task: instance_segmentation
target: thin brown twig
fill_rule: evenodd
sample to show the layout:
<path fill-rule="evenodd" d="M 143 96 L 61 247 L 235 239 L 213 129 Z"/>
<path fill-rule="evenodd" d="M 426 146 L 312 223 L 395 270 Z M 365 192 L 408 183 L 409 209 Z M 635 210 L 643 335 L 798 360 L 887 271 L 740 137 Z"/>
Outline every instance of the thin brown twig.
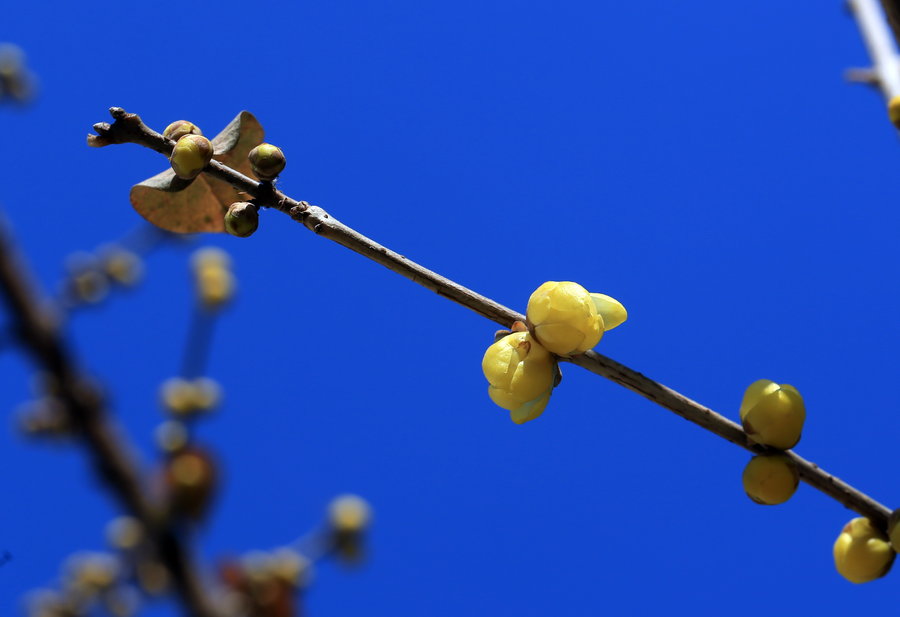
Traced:
<path fill-rule="evenodd" d="M 124 508 L 144 524 L 162 562 L 168 570 L 186 609 L 191 617 L 213 617 L 217 615 L 207 597 L 200 575 L 190 559 L 188 549 L 178 534 L 163 518 L 161 508 L 148 498 L 140 472 L 124 443 L 123 437 L 113 424 L 106 410 L 100 390 L 78 367 L 59 330 L 56 317 L 44 309 L 45 305 L 30 284 L 21 260 L 14 252 L 11 235 L 0 219 L 0 295 L 14 321 L 17 338 L 43 370 L 53 376 L 55 393 L 61 401 L 76 432 L 84 441 L 97 473 Z"/>
<path fill-rule="evenodd" d="M 516 321 L 524 321 L 524 316 L 436 273 L 379 244 L 338 221 L 321 208 L 287 197 L 268 183 L 258 182 L 217 161 L 212 161 L 204 171 L 253 196 L 258 204 L 284 212 L 318 235 L 330 239 L 443 296 L 456 302 L 505 327 L 509 327 Z M 737 424 L 665 386 L 596 352 L 591 351 L 567 360 L 631 390 L 686 419 L 753 453 L 764 453 L 766 449 L 752 442 Z M 786 454 L 796 463 L 802 480 L 849 508 L 868 518 L 880 528 L 886 529 L 890 510 L 872 498 L 789 450 Z M 169 156 L 175 143 L 145 126 L 139 116 L 114 107 L 109 110 L 116 122 L 94 125 L 99 135 L 89 135 L 89 145 L 102 146 L 117 143 L 135 143 Z"/>

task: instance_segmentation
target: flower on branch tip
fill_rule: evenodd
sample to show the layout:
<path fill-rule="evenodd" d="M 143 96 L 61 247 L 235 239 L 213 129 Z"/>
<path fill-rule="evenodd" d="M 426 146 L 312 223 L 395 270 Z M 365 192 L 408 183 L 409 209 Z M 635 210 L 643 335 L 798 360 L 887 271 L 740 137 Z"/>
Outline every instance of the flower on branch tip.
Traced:
<path fill-rule="evenodd" d="M 746 390 L 741 404 L 739 413 L 743 429 L 754 442 L 782 450 L 786 450 L 795 446 L 799 441 L 805 419 L 805 405 L 802 397 L 795 387 L 785 384 L 778 384 L 770 380 L 762 379 L 751 384 Z"/>
<path fill-rule="evenodd" d="M 615 328 L 627 319 L 627 313 L 621 303 L 603 294 L 593 294 L 577 283 L 549 281 L 540 286 L 530 297 L 527 308 L 527 317 L 535 336 L 548 351 L 566 357 L 582 353 L 594 347 L 601 339 L 605 331 Z"/>
<path fill-rule="evenodd" d="M 510 411 L 511 419 L 518 425 L 536 418 L 542 414 L 549 400 L 557 376 L 556 359 L 528 332 L 514 332 L 492 344 L 485 353 L 482 362 L 482 369 L 489 383 L 488 393 L 492 401 L 501 407 Z"/>

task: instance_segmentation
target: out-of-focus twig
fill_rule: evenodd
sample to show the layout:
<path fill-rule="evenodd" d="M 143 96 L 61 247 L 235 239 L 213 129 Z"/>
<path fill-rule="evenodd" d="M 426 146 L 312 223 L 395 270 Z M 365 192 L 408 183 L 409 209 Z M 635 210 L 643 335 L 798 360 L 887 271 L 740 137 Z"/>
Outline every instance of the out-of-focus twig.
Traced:
<path fill-rule="evenodd" d="M 881 4 L 890 16 L 894 37 L 888 29 L 884 14 L 877 0 L 847 0 L 847 5 L 856 19 L 873 64 L 872 69 L 850 69 L 846 77 L 852 81 L 870 84 L 878 87 L 887 101 L 900 94 L 900 56 L 898 52 L 896 40 L 900 40 L 900 20 L 900 4 L 895 0 L 882 0 Z"/>
<path fill-rule="evenodd" d="M 0 218 L 0 299 L 8 309 L 17 339 L 41 368 L 53 377 L 56 394 L 63 405 L 77 436 L 83 439 L 98 474 L 123 507 L 141 521 L 148 531 L 160 558 L 169 571 L 189 615 L 193 617 L 216 617 L 217 613 L 208 599 L 201 577 L 190 559 L 188 548 L 163 516 L 163 509 L 149 499 L 140 471 L 125 446 L 123 437 L 113 424 L 105 408 L 101 391 L 79 368 L 58 327 L 58 321 L 30 284 L 20 257 L 14 253 L 11 234 Z"/>

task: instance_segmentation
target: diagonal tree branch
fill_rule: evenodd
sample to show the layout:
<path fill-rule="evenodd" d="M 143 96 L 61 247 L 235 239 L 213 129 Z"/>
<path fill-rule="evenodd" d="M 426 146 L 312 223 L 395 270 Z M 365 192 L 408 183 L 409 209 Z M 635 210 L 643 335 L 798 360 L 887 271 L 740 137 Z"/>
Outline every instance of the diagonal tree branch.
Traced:
<path fill-rule="evenodd" d="M 371 240 L 335 219 L 323 209 L 285 196 L 270 183 L 258 182 L 214 160 L 203 171 L 253 196 L 258 204 L 284 212 L 316 234 L 334 241 L 443 296 L 456 302 L 505 327 L 509 327 L 516 321 L 524 321 L 524 316 L 438 274 Z M 767 450 L 753 443 L 737 424 L 665 386 L 596 352 L 591 351 L 569 359 L 572 363 L 604 377 L 631 390 L 686 419 L 753 453 L 761 453 Z M 868 518 L 880 528 L 886 529 L 890 511 L 872 498 L 788 450 L 787 455 L 796 463 L 802 480 L 849 508 Z M 169 156 L 175 143 L 146 126 L 136 114 L 114 107 L 109 110 L 116 122 L 93 125 L 98 135 L 88 135 L 88 145 L 101 146 L 118 143 L 135 143 Z"/>
<path fill-rule="evenodd" d="M 29 284 L 23 265 L 14 253 L 11 236 L 0 218 L 0 300 L 6 305 L 13 320 L 16 337 L 40 366 L 54 378 L 57 395 L 62 403 L 77 436 L 83 439 L 98 474 L 123 507 L 143 523 L 153 541 L 159 557 L 168 570 L 188 612 L 193 617 L 213 617 L 217 615 L 207 597 L 199 573 L 191 562 L 188 549 L 174 529 L 166 522 L 161 508 L 149 500 L 138 468 L 106 411 L 100 390 L 79 369 L 58 328 L 56 320 Z"/>

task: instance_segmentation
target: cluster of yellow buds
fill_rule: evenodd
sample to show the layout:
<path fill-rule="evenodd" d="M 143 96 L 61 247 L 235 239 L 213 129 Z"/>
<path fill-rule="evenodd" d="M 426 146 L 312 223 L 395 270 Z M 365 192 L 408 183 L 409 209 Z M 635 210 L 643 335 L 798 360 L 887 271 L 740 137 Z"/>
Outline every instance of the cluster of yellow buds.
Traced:
<path fill-rule="evenodd" d="M 543 414 L 553 389 L 559 382 L 558 356 L 567 357 L 585 352 L 597 344 L 605 331 L 611 330 L 625 321 L 628 315 L 621 303 L 608 296 L 589 292 L 577 283 L 551 281 L 543 284 L 532 294 L 527 306 L 528 325 L 517 322 L 511 330 L 487 349 L 482 362 L 482 369 L 489 383 L 488 395 L 499 406 L 510 411 L 511 420 L 518 425 L 534 419 Z"/>
<path fill-rule="evenodd" d="M 164 381 L 160 389 L 160 401 L 164 409 L 173 416 L 180 417 L 192 416 L 215 409 L 220 404 L 222 397 L 222 389 L 218 382 L 212 379 L 203 377 L 192 379 L 173 377 Z"/>
<path fill-rule="evenodd" d="M 208 166 L 216 154 L 215 147 L 202 133 L 199 127 L 187 120 L 180 120 L 170 124 L 163 133 L 164 137 L 175 142 L 170 158 L 170 164 L 177 178 L 189 181 L 200 175 Z M 269 143 L 261 143 L 249 151 L 248 158 L 252 172 L 262 183 L 273 183 L 286 166 L 286 159 L 281 149 Z M 233 202 L 224 214 L 224 226 L 226 232 L 237 237 L 248 237 L 254 233 L 258 226 L 258 205 L 253 202 Z"/>
<path fill-rule="evenodd" d="M 805 419 L 805 407 L 802 395 L 792 386 L 763 379 L 755 382 L 746 389 L 739 411 L 739 415 L 745 432 L 751 441 L 771 449 L 772 451 L 753 457 L 744 469 L 742 480 L 745 492 L 754 502 L 764 505 L 776 505 L 786 502 L 795 492 L 799 484 L 799 473 L 793 460 L 781 452 L 795 446 L 799 441 Z"/>
<path fill-rule="evenodd" d="M 806 415 L 804 401 L 797 389 L 787 384 L 779 384 L 769 380 L 758 380 L 747 388 L 740 407 L 739 415 L 745 432 L 750 440 L 769 450 L 752 458 L 745 468 L 742 477 L 745 492 L 754 502 L 765 505 L 785 503 L 795 492 L 799 483 L 799 473 L 793 458 L 783 451 L 794 447 L 800 439 Z M 891 517 L 890 538 L 867 518 L 854 518 L 844 526 L 833 547 L 834 562 L 837 570 L 844 578 L 855 583 L 869 582 L 885 575 L 893 564 L 896 550 L 900 545 L 900 513 Z"/>

